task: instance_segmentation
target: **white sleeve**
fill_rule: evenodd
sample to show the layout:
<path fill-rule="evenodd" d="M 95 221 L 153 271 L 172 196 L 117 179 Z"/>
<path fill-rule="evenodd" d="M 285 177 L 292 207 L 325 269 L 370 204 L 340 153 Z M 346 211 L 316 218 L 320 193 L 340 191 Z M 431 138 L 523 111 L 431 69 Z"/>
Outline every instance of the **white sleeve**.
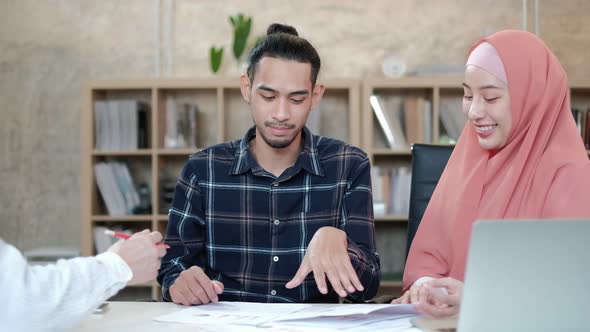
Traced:
<path fill-rule="evenodd" d="M 104 301 L 122 289 L 132 277 L 132 272 L 126 263 L 116 254 L 108 252 L 94 257 L 84 257 L 58 261 L 56 264 L 44 266 L 28 266 L 26 260 L 16 248 L 0 240 L 0 292 L 6 305 L 0 312 L 0 330 L 21 331 L 59 331 L 74 327 Z"/>

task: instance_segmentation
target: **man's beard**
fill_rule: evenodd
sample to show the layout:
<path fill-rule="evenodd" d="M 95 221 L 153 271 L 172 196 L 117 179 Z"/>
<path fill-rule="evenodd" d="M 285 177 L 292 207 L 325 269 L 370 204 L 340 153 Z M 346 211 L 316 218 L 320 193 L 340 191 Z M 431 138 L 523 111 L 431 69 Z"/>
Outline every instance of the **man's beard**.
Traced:
<path fill-rule="evenodd" d="M 258 128 L 258 132 L 267 145 L 271 146 L 272 148 L 281 149 L 285 148 L 291 145 L 291 144 L 295 139 L 297 137 L 297 133 L 292 137 L 288 138 L 276 139 L 271 139 L 265 136 L 264 132 L 261 128 L 256 125 Z M 270 125 L 277 125 L 276 123 L 266 122 L 262 126 L 267 127 Z M 283 127 L 292 129 L 295 128 L 295 125 L 284 125 Z"/>

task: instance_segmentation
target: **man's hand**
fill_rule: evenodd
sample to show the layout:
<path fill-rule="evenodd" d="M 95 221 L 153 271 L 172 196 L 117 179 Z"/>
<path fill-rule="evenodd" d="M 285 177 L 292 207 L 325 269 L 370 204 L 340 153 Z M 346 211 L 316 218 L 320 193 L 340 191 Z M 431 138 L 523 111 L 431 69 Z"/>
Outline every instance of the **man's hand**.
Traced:
<path fill-rule="evenodd" d="M 454 316 L 459 313 L 463 287 L 463 282 L 452 278 L 443 278 L 426 282 L 427 300 L 417 304 L 417 310 L 428 316 L 438 318 Z M 442 288 L 446 289 L 446 292 L 440 290 Z"/>
<path fill-rule="evenodd" d="M 109 248 L 108 251 L 118 254 L 127 264 L 132 271 L 133 276 L 128 285 L 138 284 L 153 280 L 155 278 L 160 267 L 161 259 L 165 255 L 166 251 L 163 245 L 157 245 L 162 239 L 162 235 L 158 232 L 149 232 L 149 230 L 145 230 L 134 234 L 128 239 L 119 241 Z"/>
<path fill-rule="evenodd" d="M 193 266 L 187 270 L 181 272 L 169 290 L 171 298 L 174 303 L 185 305 L 193 305 L 206 304 L 210 302 L 218 302 L 218 295 L 222 293 L 224 289 L 224 285 L 220 282 L 210 280 L 203 270 L 203 269 L 197 266 Z"/>
<path fill-rule="evenodd" d="M 352 265 L 348 252 L 347 236 L 345 232 L 336 228 L 327 226 L 320 228 L 315 234 L 308 246 L 302 263 L 292 280 L 287 283 L 286 288 L 291 289 L 299 286 L 310 272 L 313 272 L 316 283 L 319 290 L 322 294 L 327 294 L 328 291 L 325 278 L 327 276 L 333 288 L 340 297 L 345 297 L 350 293 L 357 291 L 363 291 L 364 289 Z"/>

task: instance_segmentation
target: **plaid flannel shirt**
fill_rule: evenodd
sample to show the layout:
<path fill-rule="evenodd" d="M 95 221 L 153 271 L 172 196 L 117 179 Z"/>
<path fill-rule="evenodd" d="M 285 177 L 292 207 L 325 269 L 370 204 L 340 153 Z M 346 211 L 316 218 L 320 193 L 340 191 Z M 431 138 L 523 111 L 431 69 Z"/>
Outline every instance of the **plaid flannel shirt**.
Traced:
<path fill-rule="evenodd" d="M 169 288 L 181 272 L 195 265 L 203 268 L 209 278 L 221 281 L 226 288 L 219 298 L 224 301 L 271 302 L 332 302 L 338 298 L 333 289 L 326 297 L 319 292 L 311 272 L 299 287 L 289 290 L 284 286 L 295 274 L 303 259 L 308 245 L 317 230 L 325 226 L 336 227 L 346 232 L 348 239 L 348 254 L 365 291 L 350 294 L 347 299 L 356 302 L 370 299 L 376 294 L 380 279 L 380 265 L 375 246 L 369 161 L 364 151 L 337 140 L 312 135 L 308 128 L 303 129 L 304 147 L 295 164 L 278 177 L 264 170 L 253 157 L 248 143 L 256 134 L 253 126 L 243 139 L 210 147 L 190 156 L 179 177 L 170 211 L 165 241 L 170 247 L 162 261 L 158 279 L 162 287 L 164 300 L 170 301 Z"/>

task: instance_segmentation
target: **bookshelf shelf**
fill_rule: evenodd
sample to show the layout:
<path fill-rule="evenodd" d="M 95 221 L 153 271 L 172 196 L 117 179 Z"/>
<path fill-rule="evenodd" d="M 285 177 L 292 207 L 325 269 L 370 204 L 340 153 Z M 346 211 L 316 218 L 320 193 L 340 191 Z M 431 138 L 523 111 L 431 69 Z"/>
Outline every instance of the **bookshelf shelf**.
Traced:
<path fill-rule="evenodd" d="M 375 156 L 410 156 L 411 154 L 411 150 L 407 149 L 408 150 L 394 150 L 383 148 L 376 148 L 372 150 L 372 155 Z"/>
<path fill-rule="evenodd" d="M 124 223 L 131 222 L 129 223 L 138 222 L 152 222 L 152 215 L 125 215 L 121 216 L 99 215 L 93 215 L 90 219 L 94 222 L 115 222 L 120 223 L 118 222 Z"/>
<path fill-rule="evenodd" d="M 194 148 L 196 149 L 160 149 L 156 150 L 156 154 L 162 156 L 185 156 L 187 157 L 196 152 L 200 150 L 199 148 Z"/>
<path fill-rule="evenodd" d="M 84 102 L 81 119 L 82 153 L 82 251 L 85 256 L 95 254 L 94 227 L 99 226 L 128 228 L 134 232 L 149 227 L 164 233 L 168 218 L 167 212 L 177 178 L 188 157 L 202 148 L 234 139 L 242 138 L 246 131 L 252 124 L 249 108 L 242 98 L 239 89 L 239 79 L 213 79 L 190 80 L 158 80 L 94 81 L 86 83 L 84 89 Z M 325 80 L 326 93 L 318 108 L 311 111 L 317 118 L 315 133 L 326 136 L 338 138 L 357 146 L 361 146 L 360 108 L 361 84 L 360 80 Z M 144 185 L 148 188 L 148 202 L 151 208 L 151 214 L 111 216 L 98 184 L 95 169 L 98 163 L 123 163 L 128 168 L 131 180 L 135 186 Z M 137 124 L 139 141 L 140 132 L 145 135 L 142 141 L 144 148 L 139 149 L 119 148 L 125 145 L 114 139 L 115 148 L 110 148 L 113 136 L 129 141 L 128 128 L 127 124 Z M 137 106 L 136 112 L 142 112 L 142 121 L 130 120 L 112 109 L 133 113 L 128 105 Z M 151 289 L 152 299 L 160 299 L 157 282 L 138 287 Z M 108 143 L 99 149 L 97 143 Z M 109 126 L 116 127 L 115 136 Z M 178 139 L 178 134 L 183 134 L 183 140 Z M 109 125 L 100 128 L 99 123 Z M 116 182 L 115 187 L 122 185 Z"/>
<path fill-rule="evenodd" d="M 375 222 L 382 222 L 386 223 L 390 222 L 393 223 L 405 223 L 409 220 L 407 216 L 399 215 L 382 215 L 380 216 L 375 216 L 374 218 Z"/>
<path fill-rule="evenodd" d="M 153 150 L 149 149 L 139 149 L 137 150 L 131 150 L 115 151 L 111 151 L 93 150 L 92 155 L 95 156 L 99 157 L 120 156 L 150 156 L 153 152 Z"/>

